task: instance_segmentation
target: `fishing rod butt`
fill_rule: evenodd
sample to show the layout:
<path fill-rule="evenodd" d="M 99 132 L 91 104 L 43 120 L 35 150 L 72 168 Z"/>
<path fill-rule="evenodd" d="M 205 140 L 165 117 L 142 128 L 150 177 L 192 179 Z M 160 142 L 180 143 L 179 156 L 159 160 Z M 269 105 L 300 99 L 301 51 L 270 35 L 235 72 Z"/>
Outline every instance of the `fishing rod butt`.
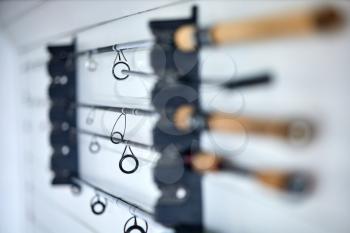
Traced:
<path fill-rule="evenodd" d="M 311 174 L 304 172 L 290 172 L 268 171 L 257 171 L 254 175 L 259 181 L 262 185 L 290 194 L 306 194 L 312 191 L 314 187 L 315 182 L 313 177 Z"/>
<path fill-rule="evenodd" d="M 176 46 L 181 50 L 185 52 L 192 52 L 198 49 L 199 45 L 218 45 L 238 43 L 266 39 L 290 36 L 301 36 L 319 32 L 326 32 L 340 27 L 344 21 L 343 16 L 339 10 L 332 6 L 323 6 L 312 9 L 302 10 L 295 10 L 291 12 L 280 13 L 276 15 L 264 16 L 250 19 L 219 23 L 207 29 L 203 30 L 198 29 L 193 25 L 186 25 L 181 27 L 175 32 L 174 39 Z"/>

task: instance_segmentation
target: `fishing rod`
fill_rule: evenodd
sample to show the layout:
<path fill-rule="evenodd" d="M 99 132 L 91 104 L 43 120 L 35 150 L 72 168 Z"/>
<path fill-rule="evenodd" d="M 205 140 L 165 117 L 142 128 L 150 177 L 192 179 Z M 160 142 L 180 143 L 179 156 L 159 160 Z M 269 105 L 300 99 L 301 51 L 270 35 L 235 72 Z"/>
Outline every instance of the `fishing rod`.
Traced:
<path fill-rule="evenodd" d="M 115 136 L 113 133 L 109 136 L 93 132 L 83 129 L 70 129 L 73 131 L 79 134 L 83 134 L 92 136 L 112 141 L 115 144 L 123 144 L 129 146 L 133 146 L 141 149 L 148 150 L 154 150 L 154 147 L 151 145 L 149 145 L 134 141 L 119 137 Z"/>
<path fill-rule="evenodd" d="M 149 49 L 154 45 L 154 41 L 152 40 L 138 40 L 140 41 L 136 41 L 121 43 L 105 46 L 92 49 L 90 49 L 70 54 L 71 57 L 77 57 L 87 55 L 101 54 L 110 52 L 127 51 L 125 52 L 136 50 L 145 49 Z"/>
<path fill-rule="evenodd" d="M 173 111 L 172 120 L 178 130 L 182 131 L 199 130 L 201 129 L 213 131 L 225 132 L 238 134 L 247 133 L 276 137 L 286 140 L 306 143 L 310 141 L 313 135 L 314 127 L 309 121 L 302 119 L 293 119 L 281 121 L 270 119 L 266 119 L 244 116 L 237 116 L 230 114 L 219 112 L 203 113 L 198 111 L 189 105 L 184 105 Z M 152 116 L 157 113 L 153 111 L 134 108 L 114 107 L 85 104 L 74 103 L 71 108 L 63 108 L 59 105 L 50 107 L 50 120 L 57 121 L 64 118 L 77 107 L 96 109 L 140 116 Z M 136 146 L 140 146 L 146 148 L 150 148 L 147 146 L 129 141 Z M 100 135 L 100 137 L 109 137 L 104 135 Z M 116 138 L 112 140 L 118 142 Z"/>
<path fill-rule="evenodd" d="M 190 52 L 194 50 L 199 46 L 216 45 L 235 43 L 260 39 L 267 39 L 279 37 L 306 35 L 317 32 L 327 31 L 336 28 L 342 24 L 343 18 L 337 9 L 329 6 L 325 6 L 315 9 L 283 13 L 273 16 L 268 16 L 234 22 L 228 22 L 220 23 L 209 28 L 203 29 L 199 29 L 192 25 L 185 25 L 176 30 L 173 36 L 169 36 L 170 40 L 174 43 L 177 48 L 184 52 Z M 157 43 L 153 40 L 141 40 L 123 43 L 118 43 L 106 46 L 86 50 L 74 53 L 61 55 L 61 59 L 68 57 L 78 57 L 80 56 L 122 51 L 129 51 L 141 49 L 149 49 Z"/>
<path fill-rule="evenodd" d="M 66 104 L 62 103 L 58 104 L 56 100 L 56 106 L 58 107 L 53 106 L 50 110 L 50 119 L 54 119 L 61 116 L 65 115 L 64 111 L 69 111 L 73 112 L 74 109 L 83 108 L 89 108 L 120 113 L 133 115 L 144 116 L 151 116 L 157 114 L 155 110 L 148 110 L 137 108 L 120 107 L 114 106 L 96 105 L 84 103 L 71 103 L 63 109 L 61 106 Z M 216 85 L 219 87 L 230 90 L 235 89 L 258 85 L 265 85 L 271 82 L 271 75 L 267 73 L 263 73 L 253 76 L 231 80 Z M 62 85 L 51 84 L 49 88 L 49 95 L 51 99 L 60 99 L 63 93 L 69 94 L 70 91 Z M 211 85 L 214 83 L 211 81 L 204 81 L 203 86 Z M 145 73 L 137 72 L 144 74 L 149 75 Z M 188 83 L 185 80 L 184 83 Z"/>
<path fill-rule="evenodd" d="M 221 88 L 219 87 L 226 89 L 236 89 L 241 88 L 258 85 L 269 84 L 272 80 L 272 76 L 268 73 L 259 73 L 261 74 L 257 74 L 250 76 L 244 77 L 240 77 L 236 79 L 231 80 L 220 83 L 218 83 L 215 81 L 204 80 L 200 80 L 201 85 L 208 86 L 215 86 Z M 149 73 L 139 71 L 125 70 L 120 71 L 124 74 L 129 75 L 133 75 L 148 78 L 158 78 L 157 74 Z M 193 81 L 184 80 L 181 82 L 186 83 L 192 83 Z"/>
<path fill-rule="evenodd" d="M 133 215 L 142 217 L 146 219 L 152 219 L 154 215 L 152 212 L 148 211 L 142 207 L 127 200 L 121 197 L 115 195 L 95 185 L 80 177 L 73 177 L 71 178 L 73 186 L 74 187 L 79 188 L 82 186 L 87 186 L 94 190 L 98 193 L 100 193 L 104 195 L 109 198 L 111 198 L 116 201 L 116 203 L 123 207 L 124 208 L 129 210 Z M 98 215 L 102 214 L 105 210 L 107 204 L 99 199 L 95 201 L 93 197 L 91 205 L 92 212 Z"/>
<path fill-rule="evenodd" d="M 200 173 L 224 172 L 228 172 L 239 175 L 248 177 L 254 179 L 264 185 L 271 188 L 281 191 L 289 193 L 299 194 L 309 192 L 313 188 L 314 182 L 313 177 L 309 174 L 305 172 L 300 171 L 296 171 L 288 172 L 277 170 L 260 170 L 248 169 L 230 161 L 224 159 L 224 158 L 214 154 L 200 152 L 189 157 L 188 156 L 187 162 L 192 168 L 194 170 Z"/>
<path fill-rule="evenodd" d="M 118 107 L 101 105 L 97 105 L 82 103 L 72 103 L 72 107 L 77 108 L 85 108 L 96 109 L 104 111 L 109 111 L 117 113 L 122 113 L 127 115 L 144 116 L 152 116 L 156 114 L 156 112 L 151 110 L 147 110 L 138 108 Z"/>
<path fill-rule="evenodd" d="M 104 140 L 108 140 L 114 144 L 120 144 L 125 145 L 124 150 L 121 154 L 121 157 L 118 164 L 121 171 L 126 174 L 131 174 L 137 171 L 139 167 L 139 160 L 131 148 L 134 147 L 144 150 L 155 151 L 153 146 L 127 139 L 124 136 L 125 132 L 121 133 L 118 131 L 112 131 L 109 136 L 94 132 L 85 129 L 81 129 L 74 127 L 68 127 L 62 130 L 62 126 L 54 126 L 54 128 L 51 132 L 50 137 L 50 143 L 54 149 L 67 156 L 70 152 L 70 148 L 66 145 L 75 146 L 77 143 L 77 134 L 93 136 L 88 148 L 91 153 L 95 154 L 99 153 L 102 147 L 100 143 L 95 138 L 100 138 Z M 128 161 L 133 161 L 134 165 L 130 168 L 124 164 Z"/>
<path fill-rule="evenodd" d="M 67 103 L 63 101 L 56 101 L 54 105 L 51 106 L 49 113 L 49 119 L 53 122 L 62 121 L 68 117 L 69 118 L 73 118 L 75 113 L 74 114 L 75 110 L 81 108 L 81 109 L 86 108 L 112 112 L 128 115 L 142 116 L 149 117 L 156 115 L 156 112 L 152 110 L 149 110 L 138 108 L 119 107 L 115 106 L 98 105 L 83 103 L 74 102 L 70 103 Z M 55 98 L 56 94 L 51 92 L 51 98 Z"/>
<path fill-rule="evenodd" d="M 235 133 L 243 133 L 245 132 L 260 135 L 270 136 L 280 138 L 286 140 L 295 140 L 301 142 L 308 142 L 313 134 L 313 126 L 308 120 L 288 120 L 282 121 L 244 116 L 237 116 L 230 114 L 219 112 L 198 112 L 193 106 L 187 105 L 183 105 L 174 111 L 173 118 L 173 122 L 178 129 L 186 132 L 187 131 L 204 129 L 212 131 Z"/>
<path fill-rule="evenodd" d="M 314 9 L 304 10 L 296 10 L 293 12 L 282 12 L 276 15 L 263 16 L 256 18 L 231 22 L 227 22 L 219 23 L 208 28 L 203 29 L 197 28 L 193 25 L 185 25 L 181 27 L 175 32 L 174 39 L 177 48 L 185 52 L 192 52 L 200 46 L 216 45 L 220 45 L 253 41 L 260 39 L 268 39 L 291 36 L 300 36 L 307 35 L 318 32 L 326 32 L 339 27 L 344 21 L 342 16 L 336 8 L 329 6 L 325 6 Z"/>

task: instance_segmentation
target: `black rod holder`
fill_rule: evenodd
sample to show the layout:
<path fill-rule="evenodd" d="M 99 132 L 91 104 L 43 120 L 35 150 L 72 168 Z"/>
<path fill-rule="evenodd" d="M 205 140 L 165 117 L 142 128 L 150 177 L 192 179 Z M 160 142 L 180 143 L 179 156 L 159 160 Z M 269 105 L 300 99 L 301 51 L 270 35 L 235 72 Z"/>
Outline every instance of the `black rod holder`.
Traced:
<path fill-rule="evenodd" d="M 51 169 L 54 173 L 54 177 L 52 181 L 52 185 L 60 185 L 71 184 L 71 177 L 79 177 L 78 151 L 77 140 L 77 135 L 70 133 L 69 129 L 77 126 L 77 111 L 74 109 L 67 111 L 71 102 L 76 102 L 76 87 L 77 83 L 76 70 L 76 59 L 68 59 L 67 54 L 71 54 L 75 52 L 75 41 L 73 44 L 65 46 L 49 46 L 48 50 L 51 56 L 48 65 L 48 72 L 51 78 L 51 82 L 49 94 L 51 104 L 50 111 L 50 122 L 52 126 L 50 139 L 53 152 L 51 158 Z M 65 91 L 56 92 L 55 89 Z"/>
<path fill-rule="evenodd" d="M 200 79 L 198 66 L 199 58 L 198 50 L 187 53 L 176 49 L 173 39 L 173 35 L 178 28 L 184 25 L 197 25 L 197 8 L 193 8 L 192 17 L 185 19 L 161 21 L 154 21 L 150 23 L 150 27 L 155 38 L 156 44 L 153 48 L 151 54 L 151 61 L 154 72 L 158 75 L 158 80 L 152 92 L 152 103 L 155 109 L 159 113 L 160 118 L 153 130 L 153 138 L 154 146 L 161 155 L 154 169 L 154 179 L 161 193 L 155 208 L 155 219 L 162 224 L 175 229 L 177 233 L 203 232 L 202 182 L 202 176 L 186 168 L 182 161 L 175 158 L 183 158 L 199 149 L 200 132 L 196 131 L 185 133 L 179 131 L 169 119 L 169 113 L 183 104 L 188 104 L 198 109 L 200 105 L 199 96 Z M 195 64 L 189 72 L 184 73 L 187 64 Z M 181 64 L 176 64 L 174 53 L 181 57 Z M 186 80 L 187 82 L 185 86 L 177 81 Z M 179 170 L 184 171 L 178 176 L 176 175 Z"/>

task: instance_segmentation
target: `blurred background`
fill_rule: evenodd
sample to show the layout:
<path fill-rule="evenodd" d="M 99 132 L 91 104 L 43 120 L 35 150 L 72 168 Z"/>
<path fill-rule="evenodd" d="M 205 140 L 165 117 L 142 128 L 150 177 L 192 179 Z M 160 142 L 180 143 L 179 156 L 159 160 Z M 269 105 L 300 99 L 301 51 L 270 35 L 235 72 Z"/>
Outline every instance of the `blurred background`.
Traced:
<path fill-rule="evenodd" d="M 284 232 L 327 233 L 331 232 L 350 233 L 350 157 L 347 147 L 350 142 L 350 112 L 349 108 L 350 92 L 350 3 L 346 1 L 226 1 L 164 0 L 98 1 L 30 0 L 26 1 L 0 1 L 0 190 L 0 233 L 35 232 L 122 232 L 122 226 L 129 217 L 129 212 L 111 203 L 103 216 L 96 216 L 91 213 L 89 202 L 95 191 L 86 189 L 78 196 L 73 195 L 69 187 L 53 187 L 51 183 L 50 158 L 52 151 L 49 140 L 50 124 L 48 117 L 50 104 L 47 92 L 50 81 L 46 66 L 49 56 L 46 46 L 70 43 L 75 39 L 79 51 L 112 44 L 153 38 L 148 25 L 153 19 L 189 18 L 193 4 L 198 6 L 200 26 L 205 27 L 224 21 L 237 20 L 298 9 L 306 9 L 326 5 L 334 6 L 345 17 L 341 28 L 330 33 L 318 33 L 302 37 L 291 37 L 207 48 L 200 51 L 200 74 L 208 80 L 218 78 L 223 80 L 267 72 L 273 75 L 273 82 L 268 85 L 228 92 L 202 89 L 201 104 L 204 109 L 269 118 L 306 118 L 317 128 L 309 143 L 303 144 L 250 135 L 227 135 L 204 133 L 201 137 L 201 146 L 207 150 L 225 154 L 228 160 L 255 169 L 301 169 L 312 173 L 315 178 L 315 189 L 304 197 L 296 198 L 267 188 L 252 179 L 225 173 L 206 174 L 203 181 L 203 214 L 205 228 L 213 232 L 265 233 Z M 112 193 L 152 210 L 160 194 L 152 178 L 152 164 L 145 162 L 135 174 L 126 176 L 115 168 L 120 155 L 115 152 L 124 149 L 101 142 L 105 150 L 96 156 L 89 153 L 88 148 L 91 138 L 87 136 L 79 136 L 79 163 L 82 176 Z M 155 82 L 136 77 L 119 84 L 111 75 L 110 70 L 116 54 L 104 54 L 93 57 L 99 68 L 94 72 L 88 71 L 85 66 L 88 58 L 84 57 L 78 60 L 78 99 L 82 102 L 113 106 L 129 106 L 152 109 L 149 95 Z M 129 139 L 152 144 L 151 129 L 157 119 L 131 118 L 128 129 Z M 131 67 L 136 70 L 152 72 L 149 60 L 149 51 L 127 53 L 127 58 Z M 115 115 L 96 111 L 95 122 L 91 130 L 108 133 L 115 119 Z M 85 121 L 90 112 L 86 110 L 79 110 L 78 125 L 86 127 Z M 150 232 L 167 232 L 165 228 L 150 221 Z"/>

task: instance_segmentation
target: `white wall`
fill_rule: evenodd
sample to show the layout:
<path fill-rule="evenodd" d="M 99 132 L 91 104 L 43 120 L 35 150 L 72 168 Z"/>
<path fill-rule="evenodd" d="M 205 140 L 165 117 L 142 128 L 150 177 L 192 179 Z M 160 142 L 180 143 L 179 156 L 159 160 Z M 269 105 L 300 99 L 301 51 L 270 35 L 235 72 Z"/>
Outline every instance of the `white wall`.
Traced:
<path fill-rule="evenodd" d="M 233 60 L 239 75 L 266 70 L 271 70 L 275 75 L 275 82 L 269 87 L 226 94 L 222 92 L 203 92 L 203 107 L 234 112 L 242 107 L 242 113 L 278 117 L 299 116 L 311 118 L 320 127 L 316 139 L 308 147 L 296 147 L 280 142 L 251 136 L 240 154 L 235 151 L 242 143 L 242 138 L 203 135 L 203 146 L 209 150 L 221 151 L 225 147 L 226 153 L 235 155 L 230 159 L 253 167 L 304 168 L 314 171 L 318 178 L 317 190 L 308 198 L 300 202 L 268 190 L 256 183 L 242 178 L 223 174 L 207 175 L 204 184 L 205 225 L 216 232 L 264 232 L 349 233 L 350 202 L 348 140 L 350 133 L 348 101 L 349 95 L 350 26 L 348 16 L 346 27 L 334 35 L 282 40 L 203 50 L 201 56 L 203 63 L 203 76 L 215 75 L 219 69 L 229 75 L 232 71 L 230 65 Z M 68 188 L 55 188 L 50 185 L 51 175 L 48 165 L 51 151 L 48 141 L 49 123 L 47 117 L 48 108 L 47 95 L 48 75 L 43 64 L 27 71 L 22 69 L 28 63 L 37 62 L 41 63 L 47 59 L 46 44 L 72 40 L 73 36 L 66 32 L 95 23 L 124 16 L 141 11 L 142 13 L 108 23 L 76 34 L 79 50 L 128 41 L 151 38 L 148 21 L 155 18 L 188 17 L 193 1 L 145 12 L 142 11 L 167 4 L 172 1 L 49 1 L 38 5 L 10 24 L 3 26 L 6 34 L 17 47 L 20 57 L 10 52 L 10 44 L 1 38 L 1 72 L 8 72 L 0 77 L 1 99 L 1 147 L 6 149 L 1 155 L 1 183 L 18 182 L 18 164 L 21 164 L 22 183 L 11 186 L 1 185 L 1 195 L 6 195 L 6 206 L 17 206 L 22 208 L 7 208 L 10 212 L 1 211 L 0 228 L 0 232 L 10 232 L 7 227 L 17 227 L 10 221 L 19 221 L 17 216 L 23 216 L 25 206 L 25 232 L 121 232 L 121 225 L 129 216 L 129 212 L 111 204 L 103 216 L 95 217 L 88 208 L 93 192 L 87 189 L 78 197 L 73 196 Z M 146 204 L 151 208 L 159 194 L 151 180 L 151 167 L 147 163 L 137 174 L 126 177 L 116 170 L 116 162 L 120 155 L 107 150 L 96 156 L 89 154 L 87 148 L 90 138 L 82 137 L 80 142 L 82 171 L 84 176 L 117 195 L 121 195 L 136 202 Z M 106 54 L 94 57 L 100 66 L 95 73 L 87 72 L 84 66 L 86 57 L 79 60 L 79 97 L 81 101 L 102 104 L 149 106 L 150 101 L 147 90 L 153 84 L 136 77 L 119 84 L 111 77 L 110 70 L 115 54 Z M 319 5 L 318 1 L 265 1 L 199 1 L 200 25 L 208 25 L 222 20 L 249 16 L 309 5 Z M 131 67 L 140 70 L 150 70 L 148 52 L 127 54 Z M 142 118 L 140 124 L 134 123 L 138 130 L 130 130 L 129 135 L 134 140 L 151 141 L 149 130 L 153 122 L 144 123 Z M 99 113 L 92 129 L 104 132 L 113 122 L 115 115 Z M 340 7 L 349 17 L 350 7 L 348 2 L 335 2 Z M 80 111 L 80 120 L 82 128 L 88 112 Z M 16 197 L 21 186 L 25 191 L 20 200 Z M 13 232 L 21 232 L 20 228 L 9 228 Z M 163 230 L 153 226 L 152 232 Z"/>
<path fill-rule="evenodd" d="M 21 141 L 20 131 L 22 124 L 19 108 L 20 108 L 19 96 L 20 92 L 17 88 L 21 85 L 18 78 L 18 57 L 15 48 L 9 39 L 0 31 L 0 106 L 1 110 L 0 123 L 0 146 L 1 150 L 0 157 L 0 198 L 1 202 L 0 215 L 0 232 L 23 232 L 24 203 L 22 194 L 23 180 L 23 175 L 20 162 L 23 160 L 23 154 L 20 153 L 20 149 L 25 142 Z"/>

